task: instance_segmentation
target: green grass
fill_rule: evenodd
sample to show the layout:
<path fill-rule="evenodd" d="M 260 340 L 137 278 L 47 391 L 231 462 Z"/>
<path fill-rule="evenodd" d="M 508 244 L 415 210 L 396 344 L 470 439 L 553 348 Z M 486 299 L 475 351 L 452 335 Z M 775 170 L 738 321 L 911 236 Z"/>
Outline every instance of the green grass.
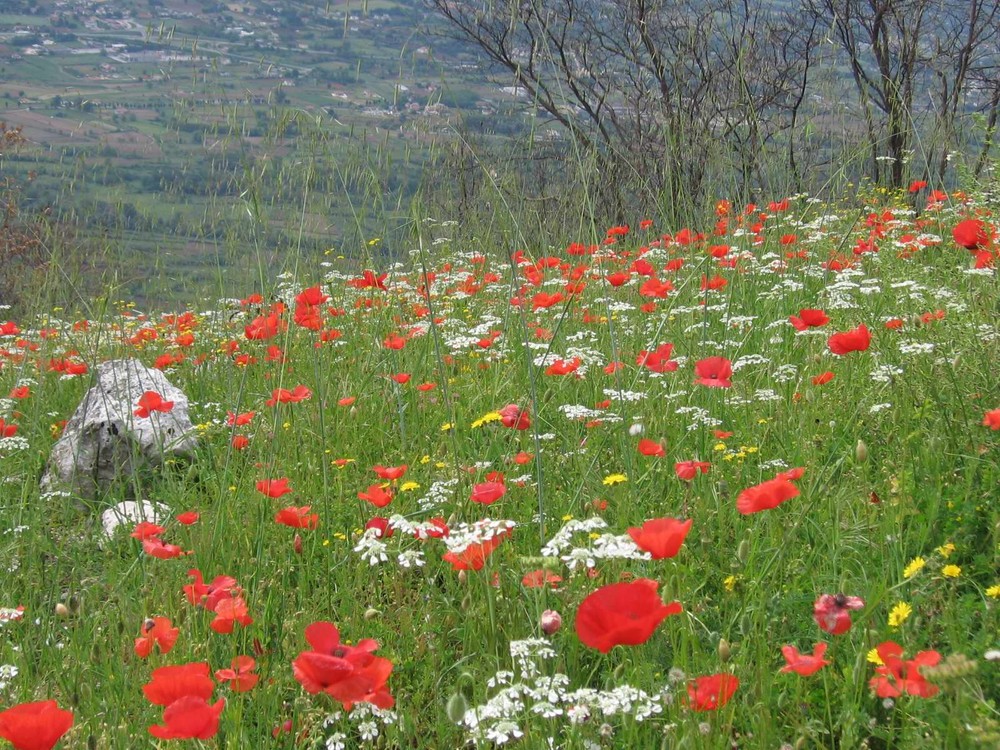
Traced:
<path fill-rule="evenodd" d="M 17 437 L 0 440 L 0 560 L 9 571 L 0 606 L 24 606 L 24 618 L 0 629 L 0 661 L 19 670 L 2 692 L 1 706 L 51 697 L 76 714 L 66 747 L 155 747 L 145 729 L 162 718 L 141 693 L 156 666 L 204 661 L 219 670 L 240 654 L 255 656 L 261 682 L 246 694 L 215 688 L 227 702 L 212 747 L 321 746 L 335 731 L 347 734 L 347 746 L 458 747 L 470 735 L 454 721 L 499 693 L 487 683 L 500 670 L 515 670 L 514 682 L 536 683 L 510 656 L 511 643 L 540 636 L 541 611 L 558 609 L 564 622 L 539 670 L 569 680 L 552 702 L 567 702 L 556 717 L 510 709 L 524 746 L 682 747 L 959 748 L 990 745 L 997 733 L 998 667 L 983 656 L 997 646 L 999 434 L 982 423 L 1000 403 L 995 367 L 998 292 L 995 274 L 970 274 L 971 255 L 953 243 L 950 229 L 969 209 L 955 206 L 912 215 L 896 205 L 875 253 L 851 254 L 891 195 L 861 210 L 794 200 L 787 212 L 768 210 L 759 245 L 730 216 L 730 234 L 683 246 L 661 238 L 679 227 L 636 228 L 592 256 L 542 248 L 501 217 L 473 243 L 455 240 L 464 227 L 419 220 L 398 244 L 409 260 L 391 270 L 373 246 L 315 257 L 294 250 L 262 262 L 237 295 L 286 301 L 288 329 L 269 341 L 248 341 L 243 330 L 262 310 L 233 303 L 164 301 L 161 308 L 196 313 L 192 346 L 172 344 L 179 331 L 154 313 L 137 320 L 118 289 L 91 300 L 53 283 L 19 322 L 32 353 L 3 337 L 0 394 L 28 384 L 29 398 L 0 400 L 0 416 L 18 425 Z M 102 543 L 97 514 L 129 493 L 120 486 L 80 507 L 64 497 L 39 497 L 38 481 L 60 420 L 67 419 L 90 384 L 90 376 L 63 379 L 46 365 L 73 350 L 94 369 L 102 359 L 130 356 L 152 365 L 163 353 L 185 353 L 166 375 L 189 396 L 199 441 L 195 462 L 150 473 L 138 491 L 175 512 L 198 511 L 199 523 L 184 527 L 168 519 L 163 539 L 187 551 L 180 559 L 153 559 L 124 530 Z M 293 676 L 291 662 L 306 649 L 305 626 L 324 619 L 336 623 L 346 643 L 373 637 L 394 667 L 388 682 L 396 712 L 373 743 L 359 739 L 365 720 L 326 696 L 308 696 Z M 664 620 L 645 643 L 601 653 L 582 644 L 574 629 L 579 603 L 602 586 L 637 577 L 656 580 L 663 600 L 681 602 L 684 612 Z M 670 560 L 597 559 L 591 575 L 541 551 L 565 523 L 594 517 L 607 525 L 590 535 L 620 535 L 654 517 L 690 517 L 694 524 L 679 554 Z M 419 542 L 401 531 L 385 541 L 387 561 L 372 566 L 355 548 L 370 517 L 397 514 L 413 523 L 440 516 L 453 528 L 489 517 L 517 524 L 479 571 L 454 571 L 441 540 Z M 884 701 L 871 693 L 869 651 L 888 639 L 902 644 L 907 658 L 933 648 L 950 666 L 926 670 L 939 695 Z M 182 595 L 189 568 L 237 578 L 254 622 L 226 636 L 210 631 L 211 616 Z M 743 516 L 735 509 L 739 493 L 791 467 L 804 467 L 798 496 L 770 510 Z M 564 711 L 585 702 L 579 688 L 610 691 L 627 684 L 649 695 L 611 715 L 571 724 Z M 685 687 L 694 677 L 725 672 L 741 681 L 730 703 L 714 713 L 692 711 Z M 675 290 L 644 313 L 638 277 L 615 289 L 604 278 L 628 267 L 648 248 L 645 258 Z M 862 597 L 848 632 L 832 636 L 819 630 L 811 608 L 821 593 Z M 168 616 L 181 633 L 170 653 L 139 660 L 131 648 L 146 617 Z M 296 293 L 318 283 L 327 295 L 321 325 L 342 335 L 329 342 L 292 321 Z M 371 467 L 408 465 L 391 504 L 381 512 L 357 497 L 378 479 Z M 830 664 L 811 677 L 780 673 L 784 644 L 808 652 L 825 641 Z M 738 363 L 731 390 L 693 385 L 695 362 L 713 355 Z M 828 335 L 863 323 L 873 332 L 870 349 L 837 357 L 828 350 Z M 508 261 L 516 250 L 558 259 L 536 289 Z M 470 502 L 471 488 L 493 470 L 506 474 L 507 494 L 490 508 Z M 635 363 L 637 354 L 673 342 L 677 371 L 655 374 Z M 296 531 L 273 522 L 280 507 L 307 505 L 318 515 L 318 528 Z M 561 291 L 575 267 L 585 290 L 549 308 L 531 309 L 535 293 Z M 798 335 L 786 319 L 803 308 L 823 308 L 832 320 L 825 327 Z M 507 429 L 494 413 L 511 402 L 530 411 L 530 430 Z M 274 388 L 302 384 L 313 394 L 301 403 L 265 406 Z M 540 566 L 565 579 L 558 588 L 528 589 L 520 579 Z M 389 273 L 389 291 L 353 288 L 361 267 Z M 686 484 L 673 475 L 675 461 L 710 461 L 710 472 Z M 293 494 L 272 500 L 254 489 L 258 480 L 287 477 Z M 582 361 L 576 375 L 543 374 L 555 357 Z M 706 248 L 729 244 L 736 269 L 718 268 Z M 917 232 L 938 239 L 910 255 L 898 249 Z M 639 435 L 664 444 L 664 458 L 639 454 Z M 249 427 L 227 427 L 226 411 L 257 413 Z M 145 326 L 157 330 L 158 340 L 135 346 L 125 340 Z M 821 265 L 840 252 L 855 265 L 839 274 Z M 396 556 L 419 550 L 426 565 L 402 568 Z M 889 613 L 902 601 L 913 613 L 893 628 Z M 719 274 L 728 284 L 705 294 L 700 280 Z M 427 298 L 419 290 L 425 271 L 438 274 Z M 284 350 L 285 364 L 265 361 L 271 344 Z M 908 579 L 902 572 L 919 555 L 927 564 Z M 383 344 L 395 332 L 408 340 L 399 351 Z M 585 531 L 572 540 L 581 552 L 595 542 Z M 471 277 L 480 288 L 465 298 L 456 291 Z M 235 433 L 251 439 L 243 452 L 229 447 Z M 655 713 L 639 722 L 632 715 L 643 702 Z M 525 466 L 512 462 L 518 451 L 535 454 Z M 87 333 L 71 329 L 82 316 L 92 321 Z M 835 377 L 823 386 L 811 380 L 828 369 Z M 493 331 L 500 334 L 487 349 L 476 343 Z M 403 371 L 413 377 L 405 386 L 388 378 Z M 602 371 L 614 359 L 625 365 L 614 375 Z M 602 242 L 601 234 L 576 237 L 585 244 Z M 270 739 L 285 720 L 293 731 Z"/>

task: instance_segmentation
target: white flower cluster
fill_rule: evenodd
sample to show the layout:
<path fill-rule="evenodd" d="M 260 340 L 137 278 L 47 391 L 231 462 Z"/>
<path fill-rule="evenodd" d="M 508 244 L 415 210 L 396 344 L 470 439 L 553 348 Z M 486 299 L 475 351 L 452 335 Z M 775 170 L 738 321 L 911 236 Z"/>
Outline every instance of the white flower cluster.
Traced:
<path fill-rule="evenodd" d="M 638 723 L 662 713 L 664 704 L 672 699 L 669 687 L 650 693 L 626 684 L 603 690 L 591 688 L 569 689 L 571 679 L 563 673 L 544 674 L 543 663 L 556 657 L 556 652 L 545 638 L 510 642 L 510 652 L 518 671 L 500 671 L 486 683 L 496 691 L 486 702 L 467 710 L 459 723 L 467 730 L 471 743 L 488 742 L 498 745 L 506 744 L 525 735 L 521 725 L 535 715 L 547 720 L 565 718 L 565 725 L 554 729 L 550 723 L 545 730 L 551 735 L 564 729 L 567 734 L 578 734 L 580 725 L 590 724 L 592 719 L 630 718 Z M 593 721 L 596 730 L 604 736 L 612 736 L 615 728 L 605 722 L 599 729 Z"/>
<path fill-rule="evenodd" d="M 375 566 L 383 562 L 388 562 L 387 545 L 381 540 L 381 531 L 376 528 L 369 528 L 362 535 L 353 550 L 354 552 L 358 553 L 367 560 L 370 566 Z"/>
<path fill-rule="evenodd" d="M 355 724 L 359 739 L 362 745 L 373 744 L 380 738 L 380 726 L 391 726 L 397 723 L 398 717 L 397 712 L 387 709 L 381 709 L 369 703 L 363 702 L 355 704 L 347 716 L 348 721 Z M 349 743 L 347 734 L 341 731 L 335 731 L 326 737 L 323 747 L 327 750 L 345 750 L 349 744 L 354 747 L 356 743 Z M 344 715 L 342 711 L 336 711 L 324 717 L 323 729 L 328 729 L 340 723 Z"/>
<path fill-rule="evenodd" d="M 542 549 L 542 555 L 548 557 L 559 557 L 572 572 L 578 567 L 595 568 L 598 559 L 616 559 L 649 560 L 652 556 L 647 552 L 642 551 L 628 535 L 617 535 L 606 533 L 591 537 L 599 530 L 607 527 L 606 521 L 598 517 L 592 517 L 583 521 L 569 520 Z M 586 546 L 574 546 L 573 537 L 581 533 L 586 533 L 590 544 Z"/>
<path fill-rule="evenodd" d="M 418 499 L 418 505 L 422 511 L 427 511 L 433 509 L 445 504 L 450 500 L 459 481 L 458 479 L 450 479 L 448 480 L 441 480 L 433 482 L 424 495 Z"/>
<path fill-rule="evenodd" d="M 621 417 L 616 414 L 586 407 L 582 405 L 564 404 L 558 407 L 567 419 L 574 421 L 597 419 L 610 423 L 616 423 L 621 421 Z"/>
<path fill-rule="evenodd" d="M 471 544 L 481 544 L 489 541 L 498 536 L 508 534 L 516 525 L 515 521 L 505 519 L 495 520 L 486 518 L 470 524 L 462 523 L 451 528 L 448 536 L 443 539 L 449 551 L 458 554 L 463 553 Z"/>

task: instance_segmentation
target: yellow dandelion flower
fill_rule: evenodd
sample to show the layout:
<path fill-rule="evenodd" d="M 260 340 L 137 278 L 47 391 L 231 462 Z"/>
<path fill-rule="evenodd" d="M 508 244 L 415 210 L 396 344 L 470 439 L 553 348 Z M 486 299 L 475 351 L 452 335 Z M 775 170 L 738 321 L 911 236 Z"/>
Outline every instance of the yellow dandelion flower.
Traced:
<path fill-rule="evenodd" d="M 961 574 L 961 566 L 950 564 L 943 567 L 941 572 L 945 577 L 952 578 L 958 578 Z"/>
<path fill-rule="evenodd" d="M 447 463 L 442 461 L 439 461 L 435 463 L 435 468 L 442 469 L 443 469 L 447 467 Z"/>
<path fill-rule="evenodd" d="M 590 532 L 588 536 L 591 540 L 595 540 L 599 538 L 600 538 L 600 534 L 596 532 Z"/>
<path fill-rule="evenodd" d="M 923 557 L 917 556 L 907 564 L 903 572 L 903 576 L 908 579 L 912 577 L 925 566 L 926 562 Z"/>
<path fill-rule="evenodd" d="M 561 521 L 566 522 L 573 520 L 573 516 L 570 514 L 567 514 L 563 515 Z"/>
<path fill-rule="evenodd" d="M 714 451 L 718 452 L 726 450 L 726 444 L 721 442 L 714 445 L 713 448 Z"/>
<path fill-rule="evenodd" d="M 991 598 L 1000 598 L 1000 584 L 995 584 L 986 589 L 986 595 Z"/>
<path fill-rule="evenodd" d="M 936 548 L 936 552 L 942 556 L 947 559 L 956 548 L 954 544 L 950 542 L 948 542 Z"/>
<path fill-rule="evenodd" d="M 471 428 L 478 428 L 485 424 L 500 420 L 504 417 L 497 411 L 491 411 L 471 423 Z"/>
<path fill-rule="evenodd" d="M 888 621 L 889 626 L 893 628 L 899 627 L 909 616 L 912 612 L 911 606 L 904 602 L 898 602 L 893 607 L 889 614 Z"/>
<path fill-rule="evenodd" d="M 735 589 L 738 579 L 738 577 L 734 575 L 728 575 L 723 581 L 723 586 L 727 592 L 731 592 Z"/>
<path fill-rule="evenodd" d="M 603 479 L 603 485 L 607 486 L 611 486 L 617 484 L 627 482 L 627 475 L 618 473 L 620 474 L 611 474 L 607 476 Z"/>
<path fill-rule="evenodd" d="M 872 648 L 867 652 L 866 656 L 866 660 L 870 663 L 880 666 L 884 665 L 883 661 L 879 655 L 876 648 Z"/>
<path fill-rule="evenodd" d="M 440 431 L 445 432 L 449 431 L 452 429 L 453 425 L 452 423 L 445 423 L 440 426 Z"/>
<path fill-rule="evenodd" d="M 422 464 L 426 464 L 430 462 L 431 461 L 431 457 L 429 455 L 425 455 L 420 458 L 420 463 Z"/>
<path fill-rule="evenodd" d="M 400 491 L 407 492 L 421 488 L 418 482 L 412 481 L 408 481 L 403 483 L 400 487 Z"/>

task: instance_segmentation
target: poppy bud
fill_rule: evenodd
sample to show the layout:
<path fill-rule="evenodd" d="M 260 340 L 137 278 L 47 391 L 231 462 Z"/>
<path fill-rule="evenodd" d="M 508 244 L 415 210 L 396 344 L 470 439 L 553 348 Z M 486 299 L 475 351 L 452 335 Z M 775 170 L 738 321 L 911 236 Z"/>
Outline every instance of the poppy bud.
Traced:
<path fill-rule="evenodd" d="M 378 617 L 382 614 L 380 610 L 373 608 L 367 608 L 364 614 L 364 620 L 372 620 Z"/>
<path fill-rule="evenodd" d="M 467 579 L 467 575 L 465 570 L 458 570 L 458 576 L 457 574 L 458 581 L 461 585 L 465 585 Z"/>
<path fill-rule="evenodd" d="M 859 439 L 856 444 L 855 453 L 855 458 L 858 463 L 866 463 L 868 456 L 868 448 L 865 442 Z"/>
<path fill-rule="evenodd" d="M 721 663 L 727 663 L 731 657 L 731 648 L 729 643 L 725 638 L 721 638 L 718 645 L 718 653 Z"/>
<path fill-rule="evenodd" d="M 456 724 L 461 723 L 468 709 L 468 703 L 466 698 L 460 691 L 452 695 L 448 700 L 446 709 L 449 720 Z"/>
<path fill-rule="evenodd" d="M 562 625 L 562 619 L 560 613 L 554 610 L 545 610 L 541 616 L 541 628 L 544 634 L 550 636 L 559 631 Z"/>
<path fill-rule="evenodd" d="M 58 617 L 65 618 L 69 617 L 70 611 L 68 607 L 62 602 L 58 602 L 55 606 L 55 613 Z"/>
<path fill-rule="evenodd" d="M 743 539 L 738 546 L 737 551 L 737 558 L 741 564 L 745 564 L 750 550 L 750 544 L 748 539 Z"/>
<path fill-rule="evenodd" d="M 295 553 L 301 556 L 303 548 L 303 543 L 302 538 L 300 534 L 296 534 L 293 541 L 293 548 Z"/>

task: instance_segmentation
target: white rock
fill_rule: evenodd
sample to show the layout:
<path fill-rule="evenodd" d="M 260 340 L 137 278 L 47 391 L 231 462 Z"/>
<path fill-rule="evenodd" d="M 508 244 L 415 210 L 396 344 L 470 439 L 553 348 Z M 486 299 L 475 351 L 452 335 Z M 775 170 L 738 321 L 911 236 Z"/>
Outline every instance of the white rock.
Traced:
<path fill-rule="evenodd" d="M 141 522 L 162 523 L 169 517 L 170 509 L 161 504 L 144 500 L 142 501 L 123 501 L 104 511 L 101 516 L 101 522 L 104 530 L 105 536 L 110 538 L 120 526 L 125 525 L 133 526 Z"/>
<path fill-rule="evenodd" d="M 116 480 L 130 479 L 143 468 L 159 466 L 169 457 L 193 458 L 196 445 L 195 431 L 188 414 L 188 400 L 184 393 L 170 383 L 160 371 L 146 367 L 135 359 L 106 361 L 97 367 L 96 385 L 87 392 L 51 452 L 46 471 L 41 481 L 41 491 L 68 490 L 78 498 L 89 500 L 106 491 Z M 153 412 L 145 419 L 134 414 L 140 397 L 147 391 L 155 391 L 166 401 L 175 402 L 170 412 Z"/>

